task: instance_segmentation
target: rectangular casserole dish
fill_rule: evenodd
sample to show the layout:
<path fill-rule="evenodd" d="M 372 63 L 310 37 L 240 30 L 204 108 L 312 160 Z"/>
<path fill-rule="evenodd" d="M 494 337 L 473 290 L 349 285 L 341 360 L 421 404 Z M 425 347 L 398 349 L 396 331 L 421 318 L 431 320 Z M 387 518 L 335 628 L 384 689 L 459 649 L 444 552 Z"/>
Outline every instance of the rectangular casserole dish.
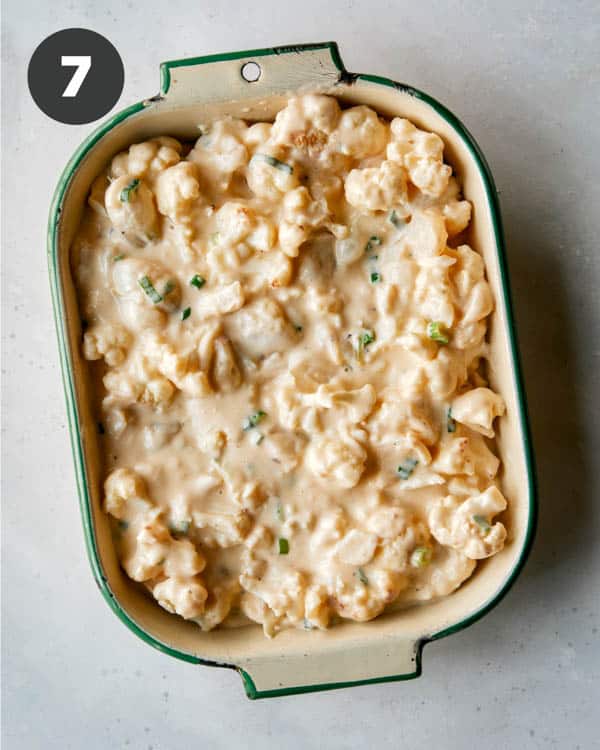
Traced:
<path fill-rule="evenodd" d="M 85 538 L 93 573 L 105 600 L 121 620 L 143 640 L 170 655 L 192 663 L 234 668 L 240 672 L 248 697 L 258 698 L 375 682 L 409 679 L 420 675 L 422 645 L 462 629 L 483 616 L 502 599 L 523 566 L 533 538 L 536 515 L 534 468 L 513 323 L 498 201 L 490 171 L 476 143 L 456 117 L 429 96 L 410 87 L 377 76 L 350 74 L 344 68 L 335 42 L 257 50 L 168 62 L 161 65 L 161 93 L 119 112 L 90 135 L 73 156 L 61 177 L 51 206 L 48 234 L 48 257 L 55 316 Z M 290 94 L 316 91 L 336 96 L 342 105 L 367 104 L 385 117 L 403 116 L 422 128 L 438 133 L 445 142 L 445 159 L 453 166 L 474 209 L 468 242 L 483 255 L 496 305 L 488 326 L 491 354 L 488 375 L 493 389 L 502 395 L 508 408 L 497 433 L 498 454 L 502 461 L 500 485 L 510 504 L 504 520 L 510 535 L 504 550 L 480 564 L 473 577 L 449 597 L 382 616 L 371 622 L 337 625 L 327 632 L 286 630 L 272 640 L 265 639 L 259 626 L 203 632 L 194 624 L 168 614 L 130 582 L 120 568 L 111 537 L 108 520 L 101 508 L 102 483 L 96 422 L 91 411 L 87 366 L 81 355 L 81 326 L 68 254 L 92 181 L 112 156 L 130 144 L 163 133 L 182 139 L 196 139 L 198 123 L 228 114 L 250 120 L 272 120 Z M 244 78 L 243 68 L 248 61 L 259 65 L 260 78 L 251 82 Z"/>

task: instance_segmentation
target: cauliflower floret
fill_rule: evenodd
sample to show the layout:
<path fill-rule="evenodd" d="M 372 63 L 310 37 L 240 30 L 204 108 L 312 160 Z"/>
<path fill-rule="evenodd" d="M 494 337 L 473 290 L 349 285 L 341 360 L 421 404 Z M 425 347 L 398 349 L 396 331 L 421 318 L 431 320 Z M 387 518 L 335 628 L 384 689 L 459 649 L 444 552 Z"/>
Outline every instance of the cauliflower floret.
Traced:
<path fill-rule="evenodd" d="M 191 220 L 190 214 L 191 206 L 200 196 L 200 189 L 198 179 L 198 170 L 197 165 L 191 162 L 183 161 L 161 172 L 156 181 L 155 190 L 158 211 L 169 218 L 174 224 Z"/>
<path fill-rule="evenodd" d="M 191 577 L 201 572 L 206 567 L 206 562 L 204 558 L 190 541 L 186 539 L 171 540 L 163 565 L 163 572 L 167 577 L 180 578 L 186 578 Z"/>
<path fill-rule="evenodd" d="M 327 384 L 319 386 L 314 394 L 305 398 L 305 403 L 321 408 L 334 411 L 339 418 L 352 424 L 356 424 L 366 419 L 371 412 L 376 402 L 376 393 L 374 387 L 370 384 L 366 384 L 360 388 L 353 390 L 343 390 Z"/>
<path fill-rule="evenodd" d="M 292 432 L 278 432 L 270 433 L 264 440 L 262 446 L 269 457 L 278 464 L 278 468 L 283 474 L 287 474 L 297 467 L 305 441 L 302 437 L 293 433 Z"/>
<path fill-rule="evenodd" d="M 506 528 L 500 523 L 491 524 L 492 517 L 506 509 L 507 503 L 502 494 L 494 485 L 482 493 L 464 500 L 451 495 L 436 502 L 429 511 L 428 521 L 432 534 L 440 544 L 462 550 L 470 559 L 482 559 L 495 554 L 503 548 L 506 537 Z"/>
<path fill-rule="evenodd" d="M 235 582 L 221 585 L 217 585 L 211 588 L 203 613 L 194 619 L 203 631 L 209 631 L 213 629 L 222 622 L 229 614 L 235 601 L 239 594 L 240 590 L 239 582 Z"/>
<path fill-rule="evenodd" d="M 430 564 L 421 565 L 411 571 L 413 580 L 407 589 L 401 593 L 399 600 L 404 604 L 417 603 L 437 597 L 447 596 L 460 586 L 464 581 L 470 577 L 476 566 L 476 561 L 467 557 L 462 550 L 457 550 L 450 547 L 440 547 L 436 545 L 431 554 Z"/>
<path fill-rule="evenodd" d="M 127 531 L 121 549 L 121 563 L 128 576 L 134 581 L 141 582 L 157 577 L 161 572 L 169 548 L 170 536 L 164 523 L 159 518 L 160 510 L 154 509 L 141 516 L 142 526 L 136 526 L 135 531 Z"/>
<path fill-rule="evenodd" d="M 306 454 L 307 465 L 314 474 L 324 479 L 330 480 L 341 487 L 349 489 L 357 485 L 364 471 L 367 458 L 366 449 L 355 439 L 348 434 L 332 435 L 334 434 L 313 439 L 309 445 Z"/>
<path fill-rule="evenodd" d="M 362 105 L 353 107 L 343 111 L 340 118 L 336 129 L 332 137 L 333 146 L 340 151 L 357 159 L 361 159 L 376 155 L 383 151 L 388 139 L 387 129 L 374 110 Z"/>
<path fill-rule="evenodd" d="M 271 133 L 271 138 L 274 142 L 308 150 L 310 154 L 319 154 L 327 143 L 330 135 L 337 126 L 340 116 L 340 108 L 335 98 L 321 95 L 308 94 L 303 96 L 291 98 L 283 109 L 278 112 Z"/>
<path fill-rule="evenodd" d="M 198 295 L 199 299 L 194 308 L 199 317 L 207 317 L 217 315 L 224 315 L 235 312 L 244 306 L 246 299 L 244 289 L 238 280 L 231 283 L 216 287 L 212 290 L 208 290 L 201 295 Z"/>
<path fill-rule="evenodd" d="M 252 359 L 264 358 L 276 352 L 282 352 L 289 348 L 294 340 L 294 331 L 290 323 L 285 317 L 281 308 L 274 300 L 267 297 L 262 297 L 226 319 L 225 326 L 229 337 L 240 351 L 246 356 Z"/>
<path fill-rule="evenodd" d="M 310 230 L 314 229 L 323 223 L 327 217 L 328 211 L 327 206 L 324 200 L 314 200 L 306 187 L 302 186 L 288 192 L 284 197 L 282 206 L 283 212 L 283 218 L 279 226 L 279 244 L 284 253 L 290 257 L 297 257 L 300 245 L 308 239 Z"/>
<path fill-rule="evenodd" d="M 105 205 L 108 216 L 113 226 L 129 240 L 147 242 L 156 236 L 158 231 L 158 216 L 153 193 L 144 181 L 131 175 L 125 175 L 114 180 L 106 190 L 105 199 Z"/>
<path fill-rule="evenodd" d="M 406 177 L 405 170 L 394 162 L 385 160 L 379 167 L 375 167 L 352 170 L 345 179 L 345 193 L 347 201 L 353 206 L 374 211 L 388 210 L 396 206 L 400 206 L 406 203 L 407 199 Z"/>
<path fill-rule="evenodd" d="M 433 463 L 432 468 L 442 474 L 451 475 L 464 474 L 469 476 L 480 475 L 492 480 L 499 468 L 499 459 L 490 451 L 481 435 L 472 432 L 468 437 L 459 435 L 458 431 L 454 435 L 445 437 L 441 442 L 438 455 Z"/>
<path fill-rule="evenodd" d="M 123 363 L 127 355 L 127 351 L 131 342 L 131 336 L 125 327 L 117 325 L 104 324 L 94 326 L 85 332 L 83 346 L 84 357 L 88 360 L 97 360 L 103 358 L 108 366 L 117 366 Z"/>
<path fill-rule="evenodd" d="M 494 431 L 492 425 L 494 419 L 498 416 L 502 416 L 505 411 L 505 405 L 502 397 L 487 388 L 476 388 L 454 398 L 451 405 L 451 414 L 455 420 L 480 433 L 490 438 L 494 436 Z"/>
<path fill-rule="evenodd" d="M 262 625 L 264 634 L 271 639 L 279 629 L 282 617 L 277 617 L 261 598 L 245 591 L 240 598 L 240 610 L 247 618 Z"/>
<path fill-rule="evenodd" d="M 144 142 L 132 145 L 128 151 L 119 153 L 112 161 L 110 171 L 112 179 L 130 175 L 137 178 L 147 177 L 153 178 L 163 170 L 179 162 L 183 146 L 175 139 L 170 137 L 162 136 Z"/>
<path fill-rule="evenodd" d="M 285 617 L 292 622 L 302 619 L 304 614 L 304 597 L 306 589 L 306 583 L 305 576 L 301 572 L 275 565 L 267 567 L 265 574 L 258 577 L 252 576 L 243 570 L 239 580 L 243 588 L 263 601 L 276 617 Z"/>
<path fill-rule="evenodd" d="M 426 260 L 442 254 L 446 248 L 447 234 L 444 220 L 439 210 L 431 208 L 424 210 L 419 210 L 414 212 L 403 236 L 403 243 L 409 250 L 413 257 L 420 261 Z"/>
<path fill-rule="evenodd" d="M 179 306 L 181 291 L 177 279 L 158 261 L 147 261 L 140 258 L 126 258 L 114 264 L 112 271 L 112 287 L 118 299 L 122 316 L 126 324 L 134 330 L 142 330 L 166 324 L 166 313 L 174 311 Z"/>
<path fill-rule="evenodd" d="M 370 440 L 376 444 L 383 445 L 394 444 L 411 434 L 427 445 L 432 445 L 437 441 L 439 432 L 431 417 L 420 404 L 403 397 L 399 391 L 387 390 L 378 409 L 370 419 L 368 424 Z"/>
<path fill-rule="evenodd" d="M 246 165 L 248 161 L 248 152 L 244 142 L 247 126 L 242 120 L 231 118 L 225 118 L 212 124 L 207 133 L 200 137 L 187 158 L 199 165 L 203 180 L 215 191 L 228 191 L 233 176 L 236 172 Z"/>
<path fill-rule="evenodd" d="M 355 529 L 351 529 L 336 546 L 335 554 L 338 559 L 345 563 L 353 565 L 365 565 L 370 562 L 374 555 L 377 545 L 377 537 L 373 534 Z"/>
<path fill-rule="evenodd" d="M 340 616 L 358 621 L 368 621 L 380 614 L 386 606 L 396 599 L 402 590 L 407 584 L 406 578 L 398 572 L 386 570 L 374 569 L 363 573 L 364 581 L 356 577 L 350 582 L 340 577 L 336 578 L 333 594 L 334 607 Z"/>
<path fill-rule="evenodd" d="M 298 170 L 298 165 L 285 160 L 289 158 L 282 149 L 271 147 L 260 152 L 255 152 L 249 163 L 247 171 L 247 184 L 254 194 L 262 198 L 273 201 L 279 201 L 283 195 L 297 187 L 299 183 Z"/>
<path fill-rule="evenodd" d="M 219 244 L 234 246 L 243 242 L 254 250 L 261 252 L 267 252 L 275 246 L 276 233 L 274 225 L 263 217 L 258 215 L 253 209 L 239 202 L 229 201 L 218 210 L 216 217 Z"/>
<path fill-rule="evenodd" d="M 304 614 L 303 627 L 309 626 L 324 629 L 328 627 L 330 616 L 329 596 L 325 587 L 321 585 L 312 585 L 307 588 L 304 603 Z"/>
<path fill-rule="evenodd" d="M 214 356 L 211 374 L 211 379 L 216 389 L 225 392 L 229 392 L 238 388 L 242 382 L 242 375 L 237 363 L 233 348 L 230 341 L 224 337 L 218 337 L 214 343 Z"/>
<path fill-rule="evenodd" d="M 152 593 L 154 597 L 162 607 L 172 614 L 177 614 L 188 620 L 201 616 L 204 611 L 208 593 L 200 578 L 181 578 L 169 577 L 152 587 Z"/>
<path fill-rule="evenodd" d="M 150 505 L 146 483 L 140 475 L 128 468 L 120 468 L 113 471 L 107 478 L 104 484 L 105 497 L 104 510 L 118 520 L 125 520 L 133 508 L 149 509 Z"/>
<path fill-rule="evenodd" d="M 241 544 L 251 528 L 252 519 L 247 510 L 243 509 L 234 514 L 208 513 L 197 511 L 191 511 L 194 524 L 199 531 L 198 535 L 203 545 L 210 548 L 220 547 L 227 548 Z"/>
<path fill-rule="evenodd" d="M 390 127 L 392 139 L 387 148 L 387 158 L 405 166 L 408 171 L 411 182 L 424 193 L 433 197 L 439 197 L 446 190 L 452 171 L 451 167 L 443 163 L 443 140 L 436 134 L 419 130 L 406 119 L 396 118 L 391 123 Z"/>
<path fill-rule="evenodd" d="M 442 211 L 448 236 L 452 237 L 463 231 L 468 225 L 471 219 L 472 207 L 470 202 L 466 200 L 459 201 L 454 200 L 445 204 Z"/>

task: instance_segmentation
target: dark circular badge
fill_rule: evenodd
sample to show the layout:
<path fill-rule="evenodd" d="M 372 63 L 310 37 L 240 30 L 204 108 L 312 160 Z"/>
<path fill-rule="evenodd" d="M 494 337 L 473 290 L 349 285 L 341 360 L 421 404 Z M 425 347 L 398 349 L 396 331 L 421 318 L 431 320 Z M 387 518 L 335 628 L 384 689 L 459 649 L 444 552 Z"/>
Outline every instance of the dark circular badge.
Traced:
<path fill-rule="evenodd" d="M 52 119 L 67 124 L 85 124 L 104 116 L 115 104 L 121 95 L 124 83 L 124 69 L 120 55 L 110 41 L 94 31 L 80 28 L 59 30 L 42 41 L 33 54 L 28 67 L 28 83 L 31 95 L 39 108 Z"/>

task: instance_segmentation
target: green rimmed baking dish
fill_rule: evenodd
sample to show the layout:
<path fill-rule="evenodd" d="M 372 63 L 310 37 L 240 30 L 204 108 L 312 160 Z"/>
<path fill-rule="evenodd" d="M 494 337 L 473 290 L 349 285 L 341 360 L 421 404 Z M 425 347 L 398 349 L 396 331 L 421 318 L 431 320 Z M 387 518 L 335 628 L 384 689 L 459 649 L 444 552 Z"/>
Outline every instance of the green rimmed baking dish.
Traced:
<path fill-rule="evenodd" d="M 167 62 L 161 65 L 161 92 L 116 114 L 89 136 L 72 157 L 61 176 L 51 206 L 48 231 L 48 258 L 54 309 L 85 539 L 94 577 L 106 601 L 121 620 L 143 640 L 169 655 L 194 663 L 238 669 L 250 699 L 418 677 L 421 672 L 421 654 L 424 644 L 463 629 L 491 610 L 502 599 L 520 572 L 532 543 L 536 520 L 534 467 L 513 322 L 499 205 L 491 173 L 477 144 L 456 117 L 427 94 L 378 76 L 350 74 L 345 70 L 335 42 L 239 52 Z M 81 329 L 68 253 L 92 180 L 112 156 L 131 143 L 162 133 L 189 140 L 198 136 L 197 123 L 227 114 L 250 120 L 272 119 L 291 93 L 317 91 L 335 96 L 344 104 L 367 104 L 386 117 L 405 116 L 418 126 L 439 133 L 446 143 L 445 155 L 463 182 L 464 193 L 474 205 L 470 242 L 483 254 L 496 305 L 490 324 L 490 382 L 508 404 L 498 432 L 498 449 L 503 465 L 500 484 L 510 503 L 506 516 L 510 534 L 505 550 L 480 564 L 472 578 L 448 598 L 384 615 L 373 622 L 340 624 L 326 632 L 288 630 L 267 641 L 258 626 L 202 632 L 197 626 L 167 613 L 130 583 L 119 567 L 106 518 L 101 509 L 101 477 L 96 423 L 91 412 L 87 369 L 80 352 Z M 245 79 L 242 70 L 249 61 L 261 76 L 254 82 Z"/>

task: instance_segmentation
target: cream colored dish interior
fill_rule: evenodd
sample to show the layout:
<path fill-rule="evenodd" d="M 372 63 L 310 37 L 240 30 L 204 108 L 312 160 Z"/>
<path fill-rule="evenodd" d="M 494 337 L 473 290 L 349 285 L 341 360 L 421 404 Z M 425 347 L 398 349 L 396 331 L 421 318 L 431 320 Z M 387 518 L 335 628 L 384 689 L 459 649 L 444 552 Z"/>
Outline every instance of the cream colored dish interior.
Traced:
<path fill-rule="evenodd" d="M 414 671 L 414 643 L 467 618 L 494 597 L 520 558 L 528 521 L 528 488 L 507 330 L 494 235 L 481 175 L 466 147 L 447 122 L 428 105 L 406 93 L 359 80 L 351 85 L 337 84 L 331 92 L 345 104 L 368 104 L 384 116 L 404 116 L 420 127 L 438 133 L 445 141 L 445 158 L 461 178 L 464 194 L 475 206 L 469 240 L 483 255 L 496 306 L 490 322 L 491 365 L 489 373 L 491 386 L 502 394 L 508 410 L 497 431 L 498 451 L 503 463 L 500 486 L 511 502 L 504 520 L 511 534 L 504 550 L 480 565 L 476 574 L 449 598 L 386 615 L 368 624 L 344 624 L 322 633 L 287 630 L 278 635 L 275 646 L 264 641 L 258 627 L 202 633 L 197 627 L 163 612 L 125 579 L 116 558 L 107 520 L 101 509 L 101 479 L 98 467 L 96 423 L 90 412 L 86 364 L 81 361 L 79 318 L 68 259 L 69 247 L 80 219 L 82 207 L 93 178 L 116 152 L 133 142 L 164 133 L 188 140 L 197 136 L 197 123 L 227 114 L 250 120 L 272 120 L 287 98 L 276 95 L 258 102 L 247 99 L 239 103 L 199 105 L 172 109 L 168 106 L 153 105 L 117 125 L 89 152 L 78 169 L 66 197 L 60 227 L 60 264 L 76 387 L 98 552 L 107 581 L 119 604 L 139 627 L 167 646 L 212 661 L 242 666 L 252 675 L 258 689 L 364 679 Z M 279 657 L 285 653 L 285 675 L 280 674 Z M 312 659 L 302 658 L 308 650 Z"/>

